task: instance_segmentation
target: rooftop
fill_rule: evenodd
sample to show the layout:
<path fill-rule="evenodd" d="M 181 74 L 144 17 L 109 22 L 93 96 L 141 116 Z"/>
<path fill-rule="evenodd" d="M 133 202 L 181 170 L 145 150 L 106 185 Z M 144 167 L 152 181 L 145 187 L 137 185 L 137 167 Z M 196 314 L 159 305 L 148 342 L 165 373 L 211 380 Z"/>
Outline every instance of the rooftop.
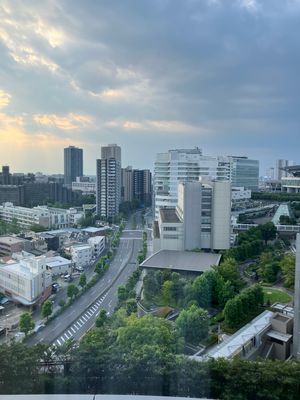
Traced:
<path fill-rule="evenodd" d="M 15 244 L 26 242 L 27 242 L 27 240 L 22 238 L 10 236 L 0 236 L 0 242 L 4 244 L 10 245 Z"/>
<path fill-rule="evenodd" d="M 55 257 L 50 257 L 46 258 L 46 265 L 51 268 L 53 268 L 68 264 L 69 266 L 71 263 L 72 262 L 68 259 L 64 258 L 60 256 L 53 256 Z"/>
<path fill-rule="evenodd" d="M 177 216 L 175 208 L 161 208 L 160 211 L 160 216 L 162 223 L 181 223 L 181 221 Z"/>
<path fill-rule="evenodd" d="M 88 227 L 81 230 L 84 232 L 91 233 L 95 233 L 102 232 L 108 229 L 108 227 Z"/>
<path fill-rule="evenodd" d="M 267 310 L 262 313 L 223 342 L 210 350 L 205 356 L 207 358 L 215 358 L 213 359 L 222 358 L 231 358 L 247 343 L 254 337 L 265 329 L 269 326 L 272 326 L 270 321 L 274 314 L 273 312 Z M 198 360 L 202 360 L 202 357 L 194 356 L 196 357 L 190 357 Z"/>
<path fill-rule="evenodd" d="M 196 272 L 204 272 L 210 269 L 212 265 L 218 265 L 222 256 L 219 254 L 185 251 L 167 250 L 161 250 L 146 259 L 141 265 L 141 267 L 146 268 L 153 268 L 162 269 L 167 268 L 173 270 Z"/>

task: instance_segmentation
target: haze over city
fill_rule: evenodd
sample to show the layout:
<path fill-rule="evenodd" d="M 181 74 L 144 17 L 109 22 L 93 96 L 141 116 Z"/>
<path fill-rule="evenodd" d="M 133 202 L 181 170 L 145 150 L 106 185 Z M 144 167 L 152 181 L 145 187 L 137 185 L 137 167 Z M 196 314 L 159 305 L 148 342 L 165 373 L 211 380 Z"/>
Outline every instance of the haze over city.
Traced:
<path fill-rule="evenodd" d="M 101 144 L 118 143 L 123 149 L 122 165 L 130 164 L 142 168 L 152 168 L 156 153 L 171 148 L 200 146 L 208 155 L 227 154 L 244 155 L 261 160 L 261 174 L 279 158 L 298 160 L 299 111 L 298 79 L 299 63 L 298 40 L 300 1 L 264 0 L 242 0 L 222 1 L 216 0 L 100 2 L 90 1 L 3 1 L 0 7 L 0 156 L 2 163 L 10 165 L 13 171 L 26 171 L 61 172 L 63 168 L 63 147 L 73 144 L 84 148 L 84 169 L 87 174 L 95 174 L 95 159 L 99 157 Z"/>

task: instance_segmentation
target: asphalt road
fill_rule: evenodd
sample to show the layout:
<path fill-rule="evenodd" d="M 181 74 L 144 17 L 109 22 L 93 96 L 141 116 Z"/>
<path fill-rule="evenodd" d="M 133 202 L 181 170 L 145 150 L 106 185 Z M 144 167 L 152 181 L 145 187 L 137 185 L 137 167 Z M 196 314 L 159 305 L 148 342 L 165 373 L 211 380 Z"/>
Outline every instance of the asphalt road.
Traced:
<path fill-rule="evenodd" d="M 105 275 L 90 289 L 78 299 L 60 315 L 53 320 L 43 329 L 31 337 L 27 341 L 27 345 L 34 345 L 39 343 L 61 345 L 67 340 L 72 338 L 76 340 L 80 339 L 85 333 L 94 323 L 97 316 L 101 309 L 105 309 L 107 312 L 112 313 L 117 303 L 117 290 L 119 285 L 126 283 L 127 279 L 136 268 L 136 262 L 137 256 L 142 244 L 142 231 L 130 231 L 124 230 L 120 242 L 116 255 Z"/>

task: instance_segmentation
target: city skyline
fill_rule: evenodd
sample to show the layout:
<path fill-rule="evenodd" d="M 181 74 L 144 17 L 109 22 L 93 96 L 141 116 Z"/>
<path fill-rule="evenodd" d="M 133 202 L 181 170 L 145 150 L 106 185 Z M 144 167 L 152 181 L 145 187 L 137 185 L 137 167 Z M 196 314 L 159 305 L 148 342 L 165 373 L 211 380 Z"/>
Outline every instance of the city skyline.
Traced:
<path fill-rule="evenodd" d="M 209 155 L 227 154 L 244 155 L 261 161 L 261 174 L 278 159 L 292 159 L 297 162 L 297 151 L 299 124 L 299 99 L 297 87 L 299 64 L 297 36 L 300 1 L 264 0 L 234 0 L 228 3 L 219 0 L 188 1 L 184 2 L 161 0 L 135 3 L 117 1 L 113 3 L 53 1 L 39 2 L 32 0 L 25 3 L 16 1 L 1 1 L 0 12 L 0 133 L 0 158 L 3 164 L 11 165 L 13 171 L 41 171 L 55 174 L 63 169 L 61 149 L 71 144 L 84 149 L 86 174 L 95 173 L 95 160 L 99 158 L 101 146 L 110 143 L 118 143 L 123 149 L 123 165 L 135 165 L 139 168 L 152 168 L 156 153 L 175 148 L 200 146 Z"/>

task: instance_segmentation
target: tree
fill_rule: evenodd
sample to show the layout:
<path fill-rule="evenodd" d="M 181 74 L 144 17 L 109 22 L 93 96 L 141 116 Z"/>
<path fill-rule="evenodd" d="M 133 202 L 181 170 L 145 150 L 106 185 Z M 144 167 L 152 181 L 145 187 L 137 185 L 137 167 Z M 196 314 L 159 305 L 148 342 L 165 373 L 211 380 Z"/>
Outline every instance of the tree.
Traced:
<path fill-rule="evenodd" d="M 182 310 L 179 315 L 176 321 L 176 326 L 180 333 L 185 339 L 189 343 L 197 345 L 200 341 L 208 336 L 209 319 L 207 311 L 194 305 L 193 305 L 187 309 Z"/>
<path fill-rule="evenodd" d="M 34 321 L 32 317 L 29 313 L 25 313 L 21 315 L 19 325 L 20 327 L 20 331 L 25 333 L 25 336 L 27 336 L 30 331 L 34 329 L 35 325 Z"/>
<path fill-rule="evenodd" d="M 170 305 L 172 301 L 172 296 L 173 282 L 169 280 L 168 280 L 163 283 L 163 284 L 161 292 L 162 292 L 162 297 L 165 305 Z"/>
<path fill-rule="evenodd" d="M 86 275 L 85 273 L 81 273 L 79 281 L 79 285 L 83 288 L 85 285 L 86 287 L 87 281 Z"/>
<path fill-rule="evenodd" d="M 42 307 L 42 316 L 48 320 L 49 317 L 52 313 L 53 304 L 52 303 L 50 300 L 46 300 L 43 304 Z"/>
<path fill-rule="evenodd" d="M 79 290 L 78 287 L 73 284 L 69 284 L 71 285 L 68 285 L 67 292 L 67 296 L 72 299 L 74 297 L 78 294 Z"/>
<path fill-rule="evenodd" d="M 46 229 L 43 225 L 37 224 L 33 224 L 29 227 L 29 231 L 30 230 L 34 232 L 42 232 L 46 230 Z"/>
<path fill-rule="evenodd" d="M 127 291 L 125 286 L 124 285 L 120 285 L 118 288 L 118 301 L 121 302 L 125 301 L 127 298 Z"/>
<path fill-rule="evenodd" d="M 280 262 L 280 268 L 281 268 L 284 280 L 284 286 L 288 288 L 292 288 L 294 287 L 295 279 L 295 256 L 291 254 L 288 254 L 284 256 Z"/>
<path fill-rule="evenodd" d="M 272 222 L 269 222 L 267 223 L 259 226 L 262 236 L 263 241 L 264 240 L 266 245 L 269 240 L 273 240 L 276 238 L 277 230 L 275 226 Z"/>
<path fill-rule="evenodd" d="M 259 275 L 265 282 L 272 283 L 276 281 L 278 273 L 280 269 L 280 265 L 278 259 L 272 252 L 268 251 L 261 254 L 260 259 L 258 271 Z"/>
<path fill-rule="evenodd" d="M 229 281 L 232 286 L 237 290 L 241 287 L 241 280 L 239 271 L 237 263 L 233 258 L 226 258 L 216 269 L 220 274 L 223 278 L 225 282 Z"/>
<path fill-rule="evenodd" d="M 137 304 L 134 298 L 133 298 L 126 300 L 126 312 L 128 316 L 132 314 L 137 312 Z"/>
<path fill-rule="evenodd" d="M 108 319 L 107 312 L 103 309 L 102 309 L 99 314 L 96 320 L 96 327 L 100 328 L 101 327 L 106 323 Z"/>

